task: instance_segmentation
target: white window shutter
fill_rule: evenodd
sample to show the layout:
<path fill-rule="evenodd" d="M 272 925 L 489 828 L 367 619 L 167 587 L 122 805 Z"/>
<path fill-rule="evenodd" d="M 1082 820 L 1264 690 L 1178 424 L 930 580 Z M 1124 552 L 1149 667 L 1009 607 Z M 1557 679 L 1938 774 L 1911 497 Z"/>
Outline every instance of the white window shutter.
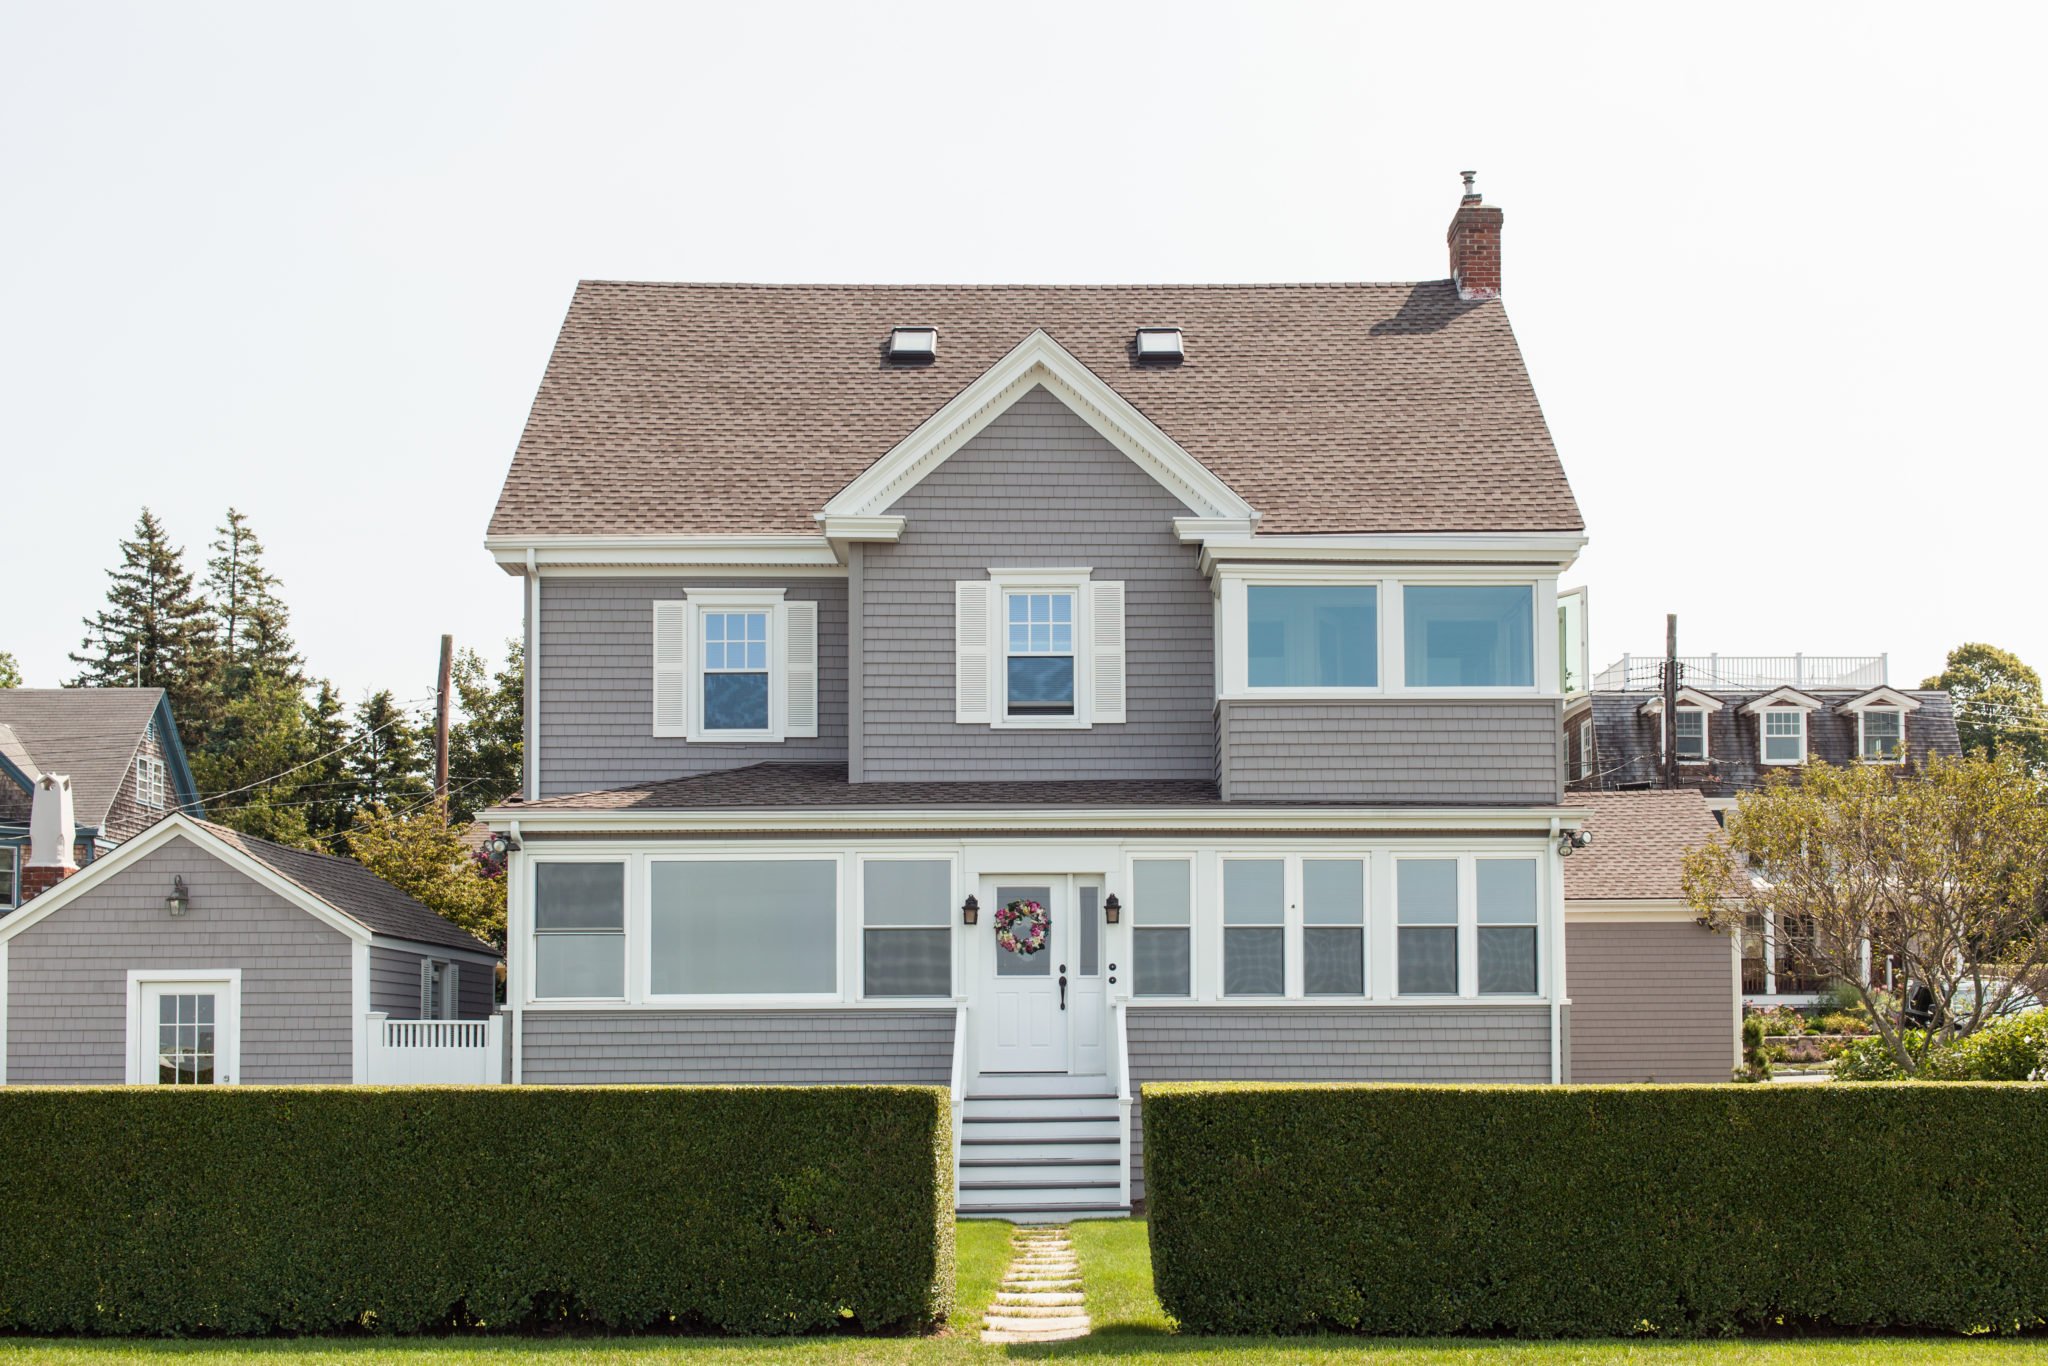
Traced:
<path fill-rule="evenodd" d="M 661 600 L 653 602 L 653 703 L 652 734 L 656 737 L 683 737 L 687 736 L 690 667 L 688 603 L 682 600 Z"/>
<path fill-rule="evenodd" d="M 459 964 L 450 962 L 445 970 L 441 1018 L 452 1020 L 459 1018 Z"/>
<path fill-rule="evenodd" d="M 956 582 L 956 722 L 987 725 L 991 719 L 990 711 L 992 654 L 992 584 L 987 581 Z"/>
<path fill-rule="evenodd" d="M 1087 585 L 1092 597 L 1092 679 L 1091 724 L 1124 723 L 1126 719 L 1125 585 L 1121 582 L 1095 582 Z"/>
<path fill-rule="evenodd" d="M 792 600 L 785 603 L 785 674 L 786 736 L 792 738 L 816 737 L 818 733 L 818 604 L 814 601 Z"/>
<path fill-rule="evenodd" d="M 418 1018 L 424 1020 L 434 1018 L 433 981 L 433 964 L 431 959 L 423 958 L 419 960 L 420 984 Z"/>

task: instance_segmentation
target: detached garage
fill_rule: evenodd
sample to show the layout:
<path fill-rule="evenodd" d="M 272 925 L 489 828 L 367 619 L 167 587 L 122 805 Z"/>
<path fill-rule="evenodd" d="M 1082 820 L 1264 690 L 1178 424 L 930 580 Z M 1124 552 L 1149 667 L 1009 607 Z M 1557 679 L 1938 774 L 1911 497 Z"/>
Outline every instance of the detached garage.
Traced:
<path fill-rule="evenodd" d="M 421 1081 L 488 1082 L 501 1080 L 502 1033 L 494 1003 L 497 952 L 351 860 L 281 846 L 174 813 L 0 921 L 0 1080 L 10 1084 L 279 1084 Z"/>
<path fill-rule="evenodd" d="M 1588 808 L 1592 844 L 1564 860 L 1567 989 L 1569 998 L 1569 1080 L 1575 1083 L 1726 1082 L 1740 1060 L 1739 960 L 1736 943 L 1727 935 L 1701 927 L 1683 898 L 1682 863 L 1686 851 L 1712 841 L 1720 829 L 1696 790 L 1569 794 L 1570 803 Z"/>

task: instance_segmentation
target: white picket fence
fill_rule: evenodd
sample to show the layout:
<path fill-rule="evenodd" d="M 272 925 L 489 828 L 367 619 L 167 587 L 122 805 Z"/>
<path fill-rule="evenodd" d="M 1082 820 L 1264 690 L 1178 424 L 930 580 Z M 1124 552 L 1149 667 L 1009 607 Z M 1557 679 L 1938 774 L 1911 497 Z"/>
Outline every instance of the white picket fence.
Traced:
<path fill-rule="evenodd" d="M 377 1011 L 368 1014 L 366 1082 L 377 1085 L 466 1085 L 501 1084 L 504 1079 L 504 1016 L 495 1014 L 482 1020 L 428 1020 L 392 1019 Z"/>

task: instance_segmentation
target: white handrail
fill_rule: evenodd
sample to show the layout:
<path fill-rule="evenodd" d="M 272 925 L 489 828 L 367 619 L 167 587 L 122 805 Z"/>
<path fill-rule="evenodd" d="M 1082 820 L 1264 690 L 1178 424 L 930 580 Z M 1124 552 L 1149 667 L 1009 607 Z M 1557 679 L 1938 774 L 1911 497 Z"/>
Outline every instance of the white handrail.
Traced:
<path fill-rule="evenodd" d="M 1126 1003 L 1118 999 L 1112 1006 L 1113 1022 L 1113 1048 L 1117 1081 L 1118 1140 L 1119 1154 L 1119 1203 L 1127 1209 L 1131 1202 L 1131 1115 L 1133 1100 L 1131 1093 Z"/>
<path fill-rule="evenodd" d="M 968 1006 L 962 1002 L 956 1008 L 952 1061 L 949 1089 L 956 1185 L 963 1137 L 966 1070 Z"/>

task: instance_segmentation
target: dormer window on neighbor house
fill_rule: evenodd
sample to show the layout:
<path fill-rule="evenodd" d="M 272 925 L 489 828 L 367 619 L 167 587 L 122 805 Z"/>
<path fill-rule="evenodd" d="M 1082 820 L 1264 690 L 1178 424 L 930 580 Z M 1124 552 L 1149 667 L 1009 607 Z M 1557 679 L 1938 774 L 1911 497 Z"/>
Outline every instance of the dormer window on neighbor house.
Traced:
<path fill-rule="evenodd" d="M 1906 717 L 1922 705 L 1917 699 L 1889 687 L 1878 687 L 1842 705 L 1840 711 L 1856 718 L 1858 731 L 1857 754 L 1863 761 L 1881 763 L 1899 763 L 1905 759 Z"/>
<path fill-rule="evenodd" d="M 1725 706 L 1720 700 L 1696 688 L 1682 687 L 1677 690 L 1675 712 L 1676 753 L 1680 764 L 1704 764 L 1710 761 L 1710 717 Z M 1643 705 L 1640 712 L 1656 726 L 1660 754 L 1664 743 L 1662 722 L 1663 698 L 1659 695 Z"/>
<path fill-rule="evenodd" d="M 1819 700 L 1790 686 L 1778 688 L 1744 705 L 1741 712 L 1758 717 L 1759 735 L 1759 762 L 1766 766 L 1793 766 L 1805 762 L 1808 754 L 1808 717 L 1822 706 Z"/>

